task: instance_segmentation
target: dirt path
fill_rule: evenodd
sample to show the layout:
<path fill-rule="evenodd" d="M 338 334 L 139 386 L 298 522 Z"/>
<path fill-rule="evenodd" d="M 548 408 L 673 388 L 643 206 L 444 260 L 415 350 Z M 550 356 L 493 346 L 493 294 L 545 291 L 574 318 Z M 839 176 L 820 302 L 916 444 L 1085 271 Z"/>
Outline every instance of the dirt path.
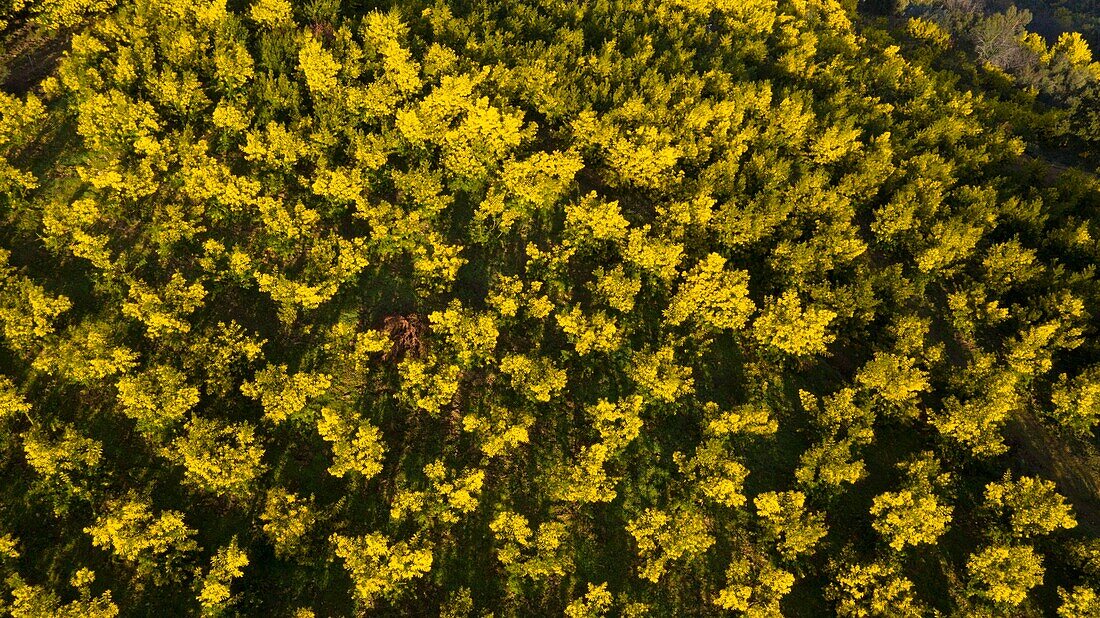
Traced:
<path fill-rule="evenodd" d="M 28 23 L 9 35 L 4 42 L 3 52 L 0 56 L 0 66 L 6 69 L 0 77 L 0 90 L 17 95 L 23 95 L 51 73 L 62 55 L 69 45 L 70 37 L 68 32 L 62 32 L 51 35 L 45 35 Z"/>

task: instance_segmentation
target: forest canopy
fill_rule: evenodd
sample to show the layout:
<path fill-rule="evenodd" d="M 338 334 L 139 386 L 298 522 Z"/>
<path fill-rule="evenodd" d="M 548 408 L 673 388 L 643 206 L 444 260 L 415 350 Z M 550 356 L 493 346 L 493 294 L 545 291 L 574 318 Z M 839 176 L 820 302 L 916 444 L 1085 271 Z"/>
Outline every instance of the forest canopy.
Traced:
<path fill-rule="evenodd" d="M 16 618 L 146 616 L 825 616 L 1100 616 L 1100 309 L 1100 192 L 1095 145 L 1100 139 L 1100 66 L 1080 33 L 1044 39 L 1015 6 L 1002 11 L 964 0 L 934 0 L 869 7 L 836 0 L 378 0 L 0 0 L 0 494 L 0 612 Z"/>

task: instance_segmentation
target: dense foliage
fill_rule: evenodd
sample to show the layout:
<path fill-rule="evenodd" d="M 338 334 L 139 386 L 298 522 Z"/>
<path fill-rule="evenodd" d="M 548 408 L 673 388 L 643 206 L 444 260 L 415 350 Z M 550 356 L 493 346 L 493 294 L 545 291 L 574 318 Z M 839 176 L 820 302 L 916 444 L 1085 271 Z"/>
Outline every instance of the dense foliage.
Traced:
<path fill-rule="evenodd" d="M 1057 135 L 1092 144 L 1071 106 L 968 48 L 947 13 L 872 21 L 834 0 L 514 0 L 365 2 L 264 0 L 0 0 L 9 34 L 68 40 L 68 51 L 33 84 L 0 93 L 0 550 L 4 611 L 16 617 L 145 615 L 740 616 L 1100 616 L 1100 483 L 1096 429 L 1100 421 L 1100 280 L 1100 184 L 1094 174 L 1043 159 Z M 1095 89 L 1100 69 L 1080 36 L 1048 44 L 1016 29 L 1012 39 Z"/>

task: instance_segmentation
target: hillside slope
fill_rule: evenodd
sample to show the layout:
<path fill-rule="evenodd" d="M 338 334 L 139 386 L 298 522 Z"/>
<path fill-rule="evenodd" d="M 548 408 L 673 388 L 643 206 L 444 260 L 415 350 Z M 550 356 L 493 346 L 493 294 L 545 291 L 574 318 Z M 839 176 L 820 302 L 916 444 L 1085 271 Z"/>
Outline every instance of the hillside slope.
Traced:
<path fill-rule="evenodd" d="M 1005 76 L 952 57 L 951 37 L 931 21 L 875 22 L 832 0 L 481 0 L 470 2 L 123 0 L 11 6 L 8 47 L 43 72 L 8 75 L 0 101 L 0 522 L 4 610 L 14 616 L 353 616 L 1097 616 L 1100 609 L 1096 426 L 1100 418 L 1100 347 L 1097 342 L 1100 183 L 1090 171 L 1047 160 L 1055 143 L 1032 129 L 1060 117 Z"/>

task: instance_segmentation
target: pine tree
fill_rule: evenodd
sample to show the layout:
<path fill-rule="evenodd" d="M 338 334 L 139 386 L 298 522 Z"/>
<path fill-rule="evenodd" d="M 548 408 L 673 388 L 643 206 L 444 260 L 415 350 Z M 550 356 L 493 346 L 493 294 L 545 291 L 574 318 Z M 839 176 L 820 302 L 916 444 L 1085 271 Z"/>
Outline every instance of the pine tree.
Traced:
<path fill-rule="evenodd" d="M 17 387 L 9 377 L 0 375 L 0 420 L 6 419 L 22 415 L 26 415 L 32 410 L 31 406 L 18 391 Z"/>
<path fill-rule="evenodd" d="M 225 611 L 231 602 L 231 592 L 230 588 L 233 580 L 243 575 L 243 567 L 248 566 L 249 559 L 246 553 L 239 548 L 235 536 L 229 544 L 218 549 L 211 561 L 211 565 L 203 579 L 201 590 L 198 597 L 204 615 L 217 615 Z"/>
<path fill-rule="evenodd" d="M 86 584 L 81 581 L 82 572 L 94 580 L 94 576 L 89 569 L 81 569 L 73 579 L 73 583 L 80 593 L 80 598 L 63 604 L 57 595 L 41 586 L 29 585 L 16 575 L 9 583 L 12 587 L 11 593 L 13 598 L 9 614 L 15 618 L 43 618 L 47 616 L 57 618 L 114 618 L 119 615 L 119 608 L 113 601 L 110 590 L 93 599 Z"/>
<path fill-rule="evenodd" d="M 782 616 L 780 603 L 790 591 L 796 580 L 793 574 L 775 566 L 765 558 L 735 557 L 731 562 L 726 573 L 727 583 L 714 599 L 714 604 L 725 610 L 739 612 L 748 617 L 757 618 L 777 618 Z"/>
<path fill-rule="evenodd" d="M 35 359 L 33 364 L 35 368 L 50 374 L 59 376 L 74 382 L 88 384 L 128 371 L 137 364 L 138 354 L 124 346 L 113 343 L 113 330 L 105 323 L 84 323 L 66 333 L 65 337 L 45 349 Z"/>
<path fill-rule="evenodd" d="M 264 408 L 264 419 L 276 424 L 290 420 L 308 422 L 311 418 L 308 406 L 311 400 L 323 396 L 331 385 L 331 377 L 327 375 L 304 372 L 288 374 L 286 365 L 270 365 L 256 373 L 254 380 L 241 385 L 242 394 L 260 401 Z"/>
<path fill-rule="evenodd" d="M 562 577 L 572 570 L 573 564 L 566 536 L 567 527 L 561 521 L 547 521 L 539 524 L 536 531 L 532 531 L 528 518 L 518 513 L 506 510 L 498 513 L 490 523 L 490 529 L 495 540 L 497 558 L 511 578 L 523 578 L 539 581 Z"/>
<path fill-rule="evenodd" d="M 1059 618 L 1086 618 L 1100 612 L 1100 597 L 1092 588 L 1085 586 L 1075 586 L 1070 592 L 1063 588 L 1058 589 L 1062 602 L 1057 611 Z"/>
<path fill-rule="evenodd" d="M 198 546 L 193 537 L 196 531 L 186 525 L 181 512 L 168 510 L 155 515 L 149 502 L 131 496 L 110 501 L 105 505 L 93 525 L 85 528 L 95 546 L 109 550 L 114 556 L 132 566 L 140 577 L 155 575 L 155 579 L 168 579 L 175 575 L 175 567 L 186 553 L 196 550 Z"/>
<path fill-rule="evenodd" d="M 1042 565 L 1042 558 L 1034 552 L 1032 547 L 1024 545 L 991 545 L 972 554 L 966 564 L 970 576 L 972 594 L 981 599 L 988 600 L 996 606 L 1007 608 L 1018 606 L 1025 600 L 1030 590 L 1042 583 L 1045 571 Z"/>
<path fill-rule="evenodd" d="M 331 538 L 336 556 L 344 561 L 345 567 L 352 579 L 357 600 L 366 608 L 373 607 L 379 599 L 396 600 L 410 586 L 412 581 L 424 576 L 431 568 L 433 560 L 432 551 L 404 541 L 393 542 L 381 533 L 373 533 L 361 536 L 350 537 L 334 533 Z"/>
<path fill-rule="evenodd" d="M 891 548 L 900 551 L 909 545 L 914 545 L 935 543 L 947 528 L 950 522 L 953 509 L 949 506 L 940 504 L 932 493 L 915 492 L 911 489 L 906 489 L 899 492 L 885 492 L 874 499 L 870 512 L 876 518 L 873 524 L 874 528 L 887 539 Z"/>
<path fill-rule="evenodd" d="M 653 351 L 643 351 L 635 353 L 629 375 L 641 389 L 646 399 L 668 403 L 672 403 L 681 397 L 693 392 L 694 381 L 690 369 L 676 363 L 674 349 L 667 344 Z"/>
<path fill-rule="evenodd" d="M 670 562 L 693 560 L 706 553 L 715 542 L 706 519 L 700 513 L 686 509 L 677 509 L 671 512 L 649 508 L 628 523 L 626 529 L 635 539 L 638 556 L 644 562 L 637 571 L 640 577 L 654 583 L 658 582 L 667 571 Z"/>
<path fill-rule="evenodd" d="M 357 419 L 336 409 L 326 407 L 321 410 L 320 417 L 317 421 L 317 429 L 322 438 L 332 444 L 333 463 L 328 469 L 329 473 L 337 477 L 343 477 L 352 472 L 358 473 L 365 479 L 370 479 L 382 471 L 382 460 L 386 450 L 381 433 L 377 428 L 364 419 Z"/>
<path fill-rule="evenodd" d="M 1066 504 L 1065 499 L 1055 491 L 1055 484 L 1050 481 L 1034 477 L 1023 476 L 1013 480 L 1010 473 L 1006 473 L 1004 480 L 986 485 L 985 492 L 985 503 L 988 508 L 1000 512 L 1009 512 L 1009 522 L 1014 535 L 1024 537 L 1050 533 L 1060 528 L 1072 529 L 1077 524 L 1070 505 Z"/>
<path fill-rule="evenodd" d="M 827 333 L 827 329 L 836 315 L 834 311 L 810 306 L 804 308 L 796 292 L 789 290 L 779 297 L 770 299 L 766 304 L 761 315 L 753 322 L 753 334 L 760 343 L 773 347 L 783 352 L 797 356 L 825 353 L 827 345 L 835 339 L 834 335 Z"/>
<path fill-rule="evenodd" d="M 754 497 L 754 503 L 758 516 L 765 531 L 769 536 L 778 540 L 779 551 L 787 558 L 794 558 L 802 554 L 812 552 L 814 547 L 827 533 L 823 515 L 809 511 L 805 507 L 805 495 L 797 490 L 787 492 L 766 492 Z"/>
<path fill-rule="evenodd" d="M 288 0 L 258 0 L 251 5 L 249 12 L 250 17 L 257 22 L 267 27 L 275 27 L 291 24 L 293 19 L 292 10 L 292 6 Z"/>
<path fill-rule="evenodd" d="M 1067 374 L 1060 374 L 1058 381 L 1054 384 L 1051 396 L 1053 408 L 1050 414 L 1061 426 L 1076 434 L 1087 434 L 1100 420 L 1100 367 L 1090 367 L 1070 380 Z"/>
<path fill-rule="evenodd" d="M 315 38 L 311 36 L 306 36 L 298 56 L 299 66 L 305 77 L 306 83 L 313 95 L 319 97 L 333 94 L 338 86 L 337 76 L 342 66 L 322 44 Z"/>
<path fill-rule="evenodd" d="M 124 414 L 135 421 L 137 429 L 150 439 L 156 440 L 163 436 L 180 424 L 188 413 L 200 401 L 200 393 L 198 388 L 188 385 L 187 376 L 173 367 L 166 365 L 158 365 L 149 368 L 135 375 L 122 376 L 117 383 L 117 400 Z"/>
<path fill-rule="evenodd" d="M 475 469 L 463 474 L 448 470 L 442 461 L 437 460 L 424 467 L 424 474 L 429 482 L 429 488 L 422 491 L 403 489 L 399 490 L 391 503 L 390 518 L 397 521 L 411 517 L 425 527 L 436 523 L 449 524 L 457 523 L 462 515 L 468 514 L 478 508 L 480 495 L 485 478 L 485 470 Z"/>
<path fill-rule="evenodd" d="M 90 487 L 103 458 L 103 443 L 82 434 L 71 426 L 65 425 L 54 434 L 36 426 L 22 434 L 23 452 L 27 463 L 35 472 L 43 477 L 49 487 L 53 487 L 59 501 L 54 506 L 55 511 L 64 513 L 68 501 L 73 498 L 88 500 L 93 496 Z"/>
<path fill-rule="evenodd" d="M 607 589 L 607 583 L 603 583 L 598 586 L 589 583 L 587 593 L 581 597 L 574 600 L 565 608 L 565 618 L 602 618 L 611 610 L 614 598 Z"/>
<path fill-rule="evenodd" d="M 184 482 L 196 488 L 220 495 L 244 498 L 256 491 L 255 480 L 266 470 L 263 462 L 264 448 L 258 443 L 255 427 L 246 422 L 230 423 L 215 419 L 193 416 L 184 427 L 184 434 L 172 441 L 164 451 L 166 457 L 184 468 Z"/>
<path fill-rule="evenodd" d="M 684 276 L 684 282 L 665 311 L 665 317 L 670 325 L 679 325 L 690 318 L 694 322 L 717 330 L 730 329 L 737 330 L 744 326 L 755 308 L 753 303 L 748 297 L 748 273 L 744 271 L 730 271 L 725 268 L 726 260 L 717 254 L 711 253 Z"/>
<path fill-rule="evenodd" d="M 302 499 L 297 495 L 279 487 L 268 490 L 263 512 L 260 517 L 263 522 L 263 530 L 274 546 L 276 554 L 281 557 L 291 557 L 300 552 L 307 536 L 317 521 L 312 499 Z"/>
<path fill-rule="evenodd" d="M 926 611 L 915 599 L 913 583 L 902 575 L 898 566 L 890 563 L 875 562 L 870 564 L 852 564 L 841 567 L 833 584 L 829 588 L 827 594 L 837 603 L 836 610 L 838 615 L 854 617 L 875 616 L 915 617 L 924 615 Z"/>

